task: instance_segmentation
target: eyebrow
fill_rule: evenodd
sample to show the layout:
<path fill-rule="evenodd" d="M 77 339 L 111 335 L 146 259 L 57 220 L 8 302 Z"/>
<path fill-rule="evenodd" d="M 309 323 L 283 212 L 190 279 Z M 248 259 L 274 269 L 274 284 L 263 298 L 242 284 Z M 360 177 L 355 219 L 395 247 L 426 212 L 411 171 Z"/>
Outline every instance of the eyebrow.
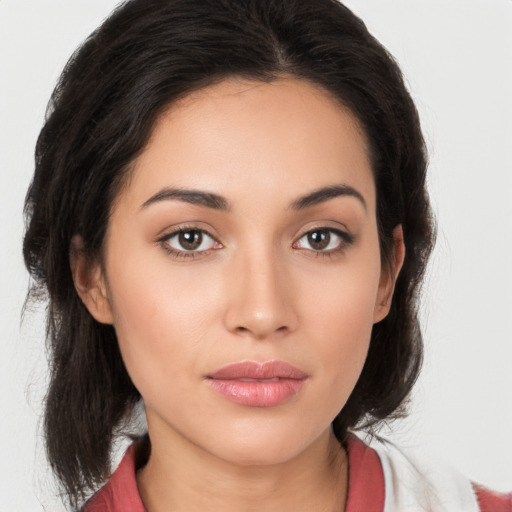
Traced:
<path fill-rule="evenodd" d="M 345 196 L 353 197 L 359 200 L 366 211 L 367 209 L 367 204 L 362 194 L 353 187 L 344 184 L 342 185 L 334 185 L 321 188 L 297 199 L 291 205 L 292 209 L 299 210 L 320 204 L 336 197 Z"/>
<path fill-rule="evenodd" d="M 228 211 L 231 209 L 230 203 L 223 197 L 214 193 L 191 189 L 173 188 L 166 187 L 153 195 L 141 205 L 141 209 L 145 209 L 151 205 L 158 202 L 170 200 L 176 200 L 217 210 Z M 336 197 L 345 196 L 353 197 L 359 200 L 365 209 L 367 209 L 367 204 L 361 193 L 351 186 L 345 185 L 333 185 L 318 189 L 299 198 L 291 203 L 291 208 L 295 210 L 300 210 L 320 204 Z"/>
<path fill-rule="evenodd" d="M 144 209 L 153 204 L 161 201 L 170 200 L 177 200 L 196 205 L 203 206 L 217 210 L 222 210 L 226 211 L 230 209 L 230 206 L 227 200 L 218 194 L 191 189 L 171 188 L 164 188 L 152 196 L 142 204 L 141 209 Z"/>

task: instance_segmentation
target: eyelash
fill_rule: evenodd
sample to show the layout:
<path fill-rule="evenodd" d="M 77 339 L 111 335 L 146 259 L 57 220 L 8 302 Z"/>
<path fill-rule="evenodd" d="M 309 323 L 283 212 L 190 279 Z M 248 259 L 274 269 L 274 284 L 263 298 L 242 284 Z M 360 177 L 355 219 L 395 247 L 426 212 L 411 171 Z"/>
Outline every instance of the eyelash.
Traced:
<path fill-rule="evenodd" d="M 182 260 L 196 258 L 206 256 L 212 251 L 222 248 L 222 244 L 206 230 L 192 226 L 183 226 L 159 238 L 157 241 L 170 256 L 178 260 Z M 304 232 L 292 245 L 293 248 L 300 249 L 297 245 L 300 241 L 309 235 L 320 232 L 333 234 L 340 239 L 339 246 L 333 249 L 325 250 L 305 249 L 316 257 L 324 257 L 331 258 L 341 254 L 349 246 L 354 243 L 355 239 L 353 235 L 335 228 L 327 227 L 318 227 Z M 196 250 L 178 250 L 173 248 L 169 245 L 169 241 L 175 237 L 183 233 L 192 233 L 200 233 L 210 238 L 218 247 L 198 251 Z"/>
<path fill-rule="evenodd" d="M 335 248 L 326 250 L 305 249 L 316 257 L 333 258 L 343 253 L 355 240 L 354 236 L 344 231 L 335 228 L 322 226 L 311 229 L 302 234 L 296 242 L 292 246 L 294 247 L 304 238 L 314 233 L 329 233 L 330 236 L 334 235 L 340 239 L 339 242 Z"/>
<path fill-rule="evenodd" d="M 170 256 L 178 260 L 190 259 L 205 256 L 213 250 L 217 250 L 223 246 L 206 230 L 193 226 L 182 226 L 156 240 Z M 184 250 L 182 251 L 172 248 L 169 244 L 170 240 L 182 233 L 192 233 L 190 232 L 199 233 L 212 239 L 214 243 L 220 245 L 218 247 L 200 251 L 188 251 Z"/>

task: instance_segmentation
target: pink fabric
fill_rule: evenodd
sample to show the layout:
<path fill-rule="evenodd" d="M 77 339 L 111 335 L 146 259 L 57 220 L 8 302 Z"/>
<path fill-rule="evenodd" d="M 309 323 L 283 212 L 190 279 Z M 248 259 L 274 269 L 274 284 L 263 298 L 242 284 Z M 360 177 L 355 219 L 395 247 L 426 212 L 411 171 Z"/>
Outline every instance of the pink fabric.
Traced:
<path fill-rule="evenodd" d="M 137 488 L 135 460 L 135 443 L 128 448 L 120 464 L 105 486 L 98 491 L 85 505 L 81 512 L 146 512 Z"/>
<path fill-rule="evenodd" d="M 473 484 L 473 488 L 476 494 L 479 506 L 481 512 L 512 512 L 512 493 L 497 493 L 477 484 Z"/>
<path fill-rule="evenodd" d="M 383 472 L 379 457 L 374 450 L 355 437 L 350 437 L 348 443 L 349 467 L 349 489 L 347 503 L 345 512 L 382 512 L 384 508 L 385 494 L 385 485 Z"/>

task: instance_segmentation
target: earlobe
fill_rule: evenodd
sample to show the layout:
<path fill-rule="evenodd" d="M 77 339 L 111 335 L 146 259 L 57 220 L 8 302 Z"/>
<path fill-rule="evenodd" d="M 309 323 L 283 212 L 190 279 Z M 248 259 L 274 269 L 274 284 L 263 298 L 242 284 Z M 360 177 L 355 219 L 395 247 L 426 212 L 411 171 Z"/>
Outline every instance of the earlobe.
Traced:
<path fill-rule="evenodd" d="M 396 280 L 403 265 L 405 257 L 405 248 L 402 225 L 398 225 L 393 231 L 393 251 L 390 258 L 389 266 L 383 266 L 377 299 L 374 312 L 374 324 L 384 319 L 389 312 L 395 286 Z"/>
<path fill-rule="evenodd" d="M 106 324 L 113 324 L 113 319 L 112 312 L 103 271 L 99 262 L 92 262 L 87 256 L 83 248 L 83 242 L 81 236 L 75 235 L 72 240 L 70 250 L 70 265 L 75 288 L 80 298 L 91 314 L 98 322 Z"/>

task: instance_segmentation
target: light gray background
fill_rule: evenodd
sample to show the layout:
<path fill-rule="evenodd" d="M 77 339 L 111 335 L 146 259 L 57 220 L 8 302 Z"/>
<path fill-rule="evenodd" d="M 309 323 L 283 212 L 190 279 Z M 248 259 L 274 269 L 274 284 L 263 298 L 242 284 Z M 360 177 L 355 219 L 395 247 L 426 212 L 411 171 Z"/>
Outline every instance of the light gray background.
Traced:
<path fill-rule="evenodd" d="M 372 32 L 386 45 L 400 63 L 419 108 L 431 155 L 429 184 L 439 224 L 439 238 L 426 287 L 423 314 L 427 350 L 424 371 L 417 388 L 410 418 L 394 426 L 391 435 L 402 444 L 444 459 L 475 480 L 501 490 L 512 489 L 512 156 L 512 0 L 350 0 L 345 3 L 363 18 Z M 53 497 L 51 479 L 43 457 L 37 422 L 46 379 L 43 342 L 44 326 L 42 311 L 30 313 L 20 327 L 20 312 L 28 283 L 21 257 L 22 204 L 33 168 L 33 149 L 50 93 L 68 56 L 110 11 L 117 2 L 112 0 L 0 0 L 0 393 L 1 399 L 0 446 L 0 512 L 62 510 Z"/>

